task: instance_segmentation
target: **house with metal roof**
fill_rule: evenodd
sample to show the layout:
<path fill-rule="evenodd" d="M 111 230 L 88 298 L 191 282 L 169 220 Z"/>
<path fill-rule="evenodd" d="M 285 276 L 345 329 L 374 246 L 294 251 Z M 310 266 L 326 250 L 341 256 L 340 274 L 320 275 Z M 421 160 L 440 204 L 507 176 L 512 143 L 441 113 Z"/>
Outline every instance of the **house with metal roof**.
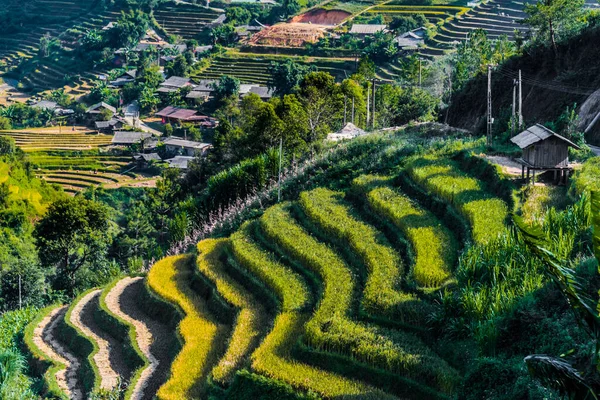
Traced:
<path fill-rule="evenodd" d="M 387 32 L 387 25 L 365 24 L 353 24 L 349 32 L 352 35 L 364 37 L 369 35 L 373 35 L 379 32 Z"/>
<path fill-rule="evenodd" d="M 184 77 L 172 76 L 166 80 L 162 83 L 160 85 L 157 91 L 160 93 L 167 93 L 174 92 L 186 86 L 193 86 L 190 78 Z"/>
<path fill-rule="evenodd" d="M 163 140 L 162 142 L 165 146 L 166 152 L 173 154 L 178 154 L 193 157 L 199 155 L 205 155 L 212 146 L 211 144 L 192 141 L 186 140 L 175 136 L 171 136 Z"/>
<path fill-rule="evenodd" d="M 183 170 L 187 170 L 190 162 L 194 160 L 194 157 L 188 156 L 176 156 L 172 158 L 164 160 L 171 168 L 177 168 Z"/>
<path fill-rule="evenodd" d="M 416 50 L 420 45 L 424 44 L 426 31 L 425 28 L 417 28 L 417 29 L 401 34 L 394 38 L 394 43 L 402 50 Z"/>
<path fill-rule="evenodd" d="M 128 131 L 116 131 L 111 141 L 112 145 L 128 146 L 142 142 L 146 139 L 152 137 L 151 133 Z"/>
<path fill-rule="evenodd" d="M 536 124 L 509 140 L 518 146 L 522 149 L 522 157 L 517 160 L 522 166 L 522 177 L 525 178 L 525 169 L 527 172 L 527 178 L 528 182 L 532 171 L 534 183 L 536 171 L 554 171 L 554 180 L 560 183 L 564 181 L 566 184 L 571 168 L 569 162 L 569 148 L 581 149 L 578 145 L 540 124 Z"/>

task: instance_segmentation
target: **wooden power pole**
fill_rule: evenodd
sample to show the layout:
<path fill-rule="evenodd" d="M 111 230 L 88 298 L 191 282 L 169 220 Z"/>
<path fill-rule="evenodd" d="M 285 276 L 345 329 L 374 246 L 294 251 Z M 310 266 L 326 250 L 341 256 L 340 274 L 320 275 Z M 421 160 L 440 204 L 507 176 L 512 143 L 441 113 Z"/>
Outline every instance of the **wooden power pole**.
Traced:
<path fill-rule="evenodd" d="M 375 128 L 375 111 L 376 103 L 375 99 L 376 89 L 376 83 L 375 79 L 373 79 L 372 98 L 372 125 L 373 131 Z"/>
<path fill-rule="evenodd" d="M 513 98 L 512 105 L 511 126 L 511 131 L 513 135 L 514 136 L 516 132 L 516 125 L 517 121 L 516 116 L 516 99 L 517 81 L 515 78 L 513 81 Z"/>
<path fill-rule="evenodd" d="M 367 129 L 369 125 L 370 121 L 370 89 L 369 85 L 370 83 L 371 82 L 367 81 L 367 103 L 366 118 L 366 122 L 365 129 Z"/>
<path fill-rule="evenodd" d="M 487 102 L 487 145 L 490 146 L 492 145 L 492 136 L 493 124 L 494 120 L 492 116 L 492 93 L 491 88 L 492 78 L 491 80 L 492 74 L 492 66 L 490 63 L 488 66 L 488 79 Z"/>
<path fill-rule="evenodd" d="M 523 119 L 522 104 L 522 81 L 521 70 L 519 70 L 518 79 L 518 92 L 519 99 L 518 104 L 518 126 L 520 130 L 522 128 L 524 123 Z"/>

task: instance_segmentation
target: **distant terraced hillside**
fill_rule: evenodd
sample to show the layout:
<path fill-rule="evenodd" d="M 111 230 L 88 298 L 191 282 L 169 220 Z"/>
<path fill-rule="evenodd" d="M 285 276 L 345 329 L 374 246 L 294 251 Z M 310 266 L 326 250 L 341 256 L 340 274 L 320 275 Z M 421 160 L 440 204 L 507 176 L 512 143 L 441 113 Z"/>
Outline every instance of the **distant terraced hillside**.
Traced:
<path fill-rule="evenodd" d="M 186 39 L 195 39 L 202 31 L 206 29 L 206 25 L 216 19 L 222 12 L 212 9 L 188 3 L 184 4 L 166 3 L 154 11 L 154 15 L 157 22 L 170 34 L 176 35 Z"/>
<path fill-rule="evenodd" d="M 338 79 L 343 79 L 349 76 L 354 72 L 355 64 L 354 60 L 318 57 L 312 57 L 308 60 L 292 56 L 267 56 L 258 54 L 242 53 L 244 54 L 233 53 L 229 53 L 222 56 L 216 57 L 209 67 L 193 77 L 199 79 L 217 79 L 223 75 L 227 75 L 237 77 L 243 83 L 252 83 L 267 84 L 269 80 L 268 68 L 273 61 L 284 61 L 291 58 L 298 62 L 316 66 L 318 70 L 328 72 Z"/>

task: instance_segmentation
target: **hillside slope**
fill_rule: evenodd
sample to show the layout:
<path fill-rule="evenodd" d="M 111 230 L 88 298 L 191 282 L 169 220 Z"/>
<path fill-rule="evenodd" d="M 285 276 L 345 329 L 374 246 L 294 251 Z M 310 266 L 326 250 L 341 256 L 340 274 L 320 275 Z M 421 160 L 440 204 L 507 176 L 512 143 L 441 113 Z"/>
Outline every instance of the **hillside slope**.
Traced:
<path fill-rule="evenodd" d="M 591 94 L 600 88 L 600 65 L 597 61 L 600 57 L 600 29 L 596 28 L 559 45 L 558 57 L 551 48 L 542 48 L 530 49 L 528 53 L 510 60 L 493 72 L 493 112 L 496 119 L 504 112 L 507 116 L 512 104 L 512 95 L 513 77 L 521 69 L 523 80 L 523 111 L 526 124 L 555 120 L 566 108 L 578 104 L 578 111 Z M 481 75 L 469 83 L 461 92 L 455 95 L 449 111 L 449 124 L 474 131 L 483 131 L 485 127 L 487 76 Z M 600 128 L 588 135 L 587 140 L 593 144 L 600 144 Z"/>

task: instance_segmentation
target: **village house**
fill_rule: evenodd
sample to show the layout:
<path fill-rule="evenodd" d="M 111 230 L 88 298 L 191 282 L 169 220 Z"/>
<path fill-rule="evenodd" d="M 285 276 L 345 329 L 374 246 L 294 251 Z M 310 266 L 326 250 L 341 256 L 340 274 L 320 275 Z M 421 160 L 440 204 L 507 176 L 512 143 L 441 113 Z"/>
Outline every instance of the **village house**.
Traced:
<path fill-rule="evenodd" d="M 136 144 L 142 143 L 146 139 L 152 137 L 152 134 L 144 132 L 126 131 L 116 131 L 111 141 L 112 144 L 118 146 L 130 146 Z"/>
<path fill-rule="evenodd" d="M 186 96 L 187 99 L 190 99 L 200 103 L 207 101 L 214 91 L 213 85 L 217 84 L 217 80 L 200 80 L 194 87 Z"/>
<path fill-rule="evenodd" d="M 368 36 L 373 35 L 379 32 L 387 32 L 387 25 L 363 24 L 353 24 L 349 32 L 352 35 L 362 38 L 364 38 Z"/>
<path fill-rule="evenodd" d="M 169 154 L 183 155 L 193 157 L 200 155 L 206 155 L 208 151 L 213 146 L 210 144 L 186 140 L 175 136 L 172 136 L 162 140 L 166 150 Z"/>
<path fill-rule="evenodd" d="M 109 134 L 122 129 L 123 127 L 129 125 L 122 118 L 118 117 L 114 117 L 107 121 L 95 121 L 94 124 L 95 129 L 99 131 L 100 133 L 104 133 Z"/>
<path fill-rule="evenodd" d="M 117 87 L 122 87 L 130 83 L 136 82 L 135 81 L 135 80 L 137 73 L 137 69 L 134 69 L 127 71 L 120 75 L 114 80 L 109 82 L 110 86 Z"/>
<path fill-rule="evenodd" d="M 422 27 L 402 34 L 393 39 L 394 42 L 400 50 L 405 51 L 409 51 L 418 50 L 418 48 L 424 44 L 425 40 L 426 32 L 425 28 Z"/>
<path fill-rule="evenodd" d="M 206 128 L 213 128 L 217 126 L 217 120 L 214 118 L 197 114 L 196 110 L 181 108 L 172 106 L 168 106 L 154 114 L 158 117 L 162 117 L 162 124 L 170 123 L 172 124 L 176 123 L 180 124 L 185 123 L 191 123 Z"/>
<path fill-rule="evenodd" d="M 162 161 L 158 153 L 150 153 L 146 154 L 142 153 L 136 153 L 138 154 L 134 154 L 133 158 L 135 163 L 138 168 L 147 168 L 153 163 Z"/>
<path fill-rule="evenodd" d="M 110 120 L 117 112 L 116 108 L 111 106 L 103 101 L 99 103 L 95 104 L 88 108 L 85 113 L 88 126 L 89 125 L 94 125 L 95 121 L 106 120 Z M 107 116 L 110 118 L 105 118 Z"/>
<path fill-rule="evenodd" d="M 186 77 L 172 76 L 166 80 L 161 84 L 157 90 L 160 93 L 167 93 L 174 92 L 184 87 L 189 86 L 193 88 L 195 86 L 191 83 L 191 79 Z"/>
<path fill-rule="evenodd" d="M 509 140 L 522 149 L 522 157 L 517 160 L 522 166 L 522 178 L 525 178 L 525 169 L 526 171 L 526 180 L 530 181 L 530 173 L 532 172 L 532 182 L 535 183 L 535 177 L 536 171 L 544 172 L 549 171 L 554 171 L 554 181 L 560 184 L 568 182 L 569 174 L 572 169 L 569 163 L 569 147 L 580 149 L 578 145 L 540 124 L 536 124 Z"/>
<path fill-rule="evenodd" d="M 188 156 L 175 156 L 175 157 L 168 159 L 164 160 L 171 168 L 175 168 L 179 169 L 183 171 L 188 169 L 189 163 L 194 160 L 194 157 Z"/>
<path fill-rule="evenodd" d="M 258 95 L 262 100 L 266 101 L 270 100 L 273 96 L 273 90 L 265 86 L 256 85 L 252 85 L 250 89 L 247 94 L 251 94 L 250 93 Z"/>

